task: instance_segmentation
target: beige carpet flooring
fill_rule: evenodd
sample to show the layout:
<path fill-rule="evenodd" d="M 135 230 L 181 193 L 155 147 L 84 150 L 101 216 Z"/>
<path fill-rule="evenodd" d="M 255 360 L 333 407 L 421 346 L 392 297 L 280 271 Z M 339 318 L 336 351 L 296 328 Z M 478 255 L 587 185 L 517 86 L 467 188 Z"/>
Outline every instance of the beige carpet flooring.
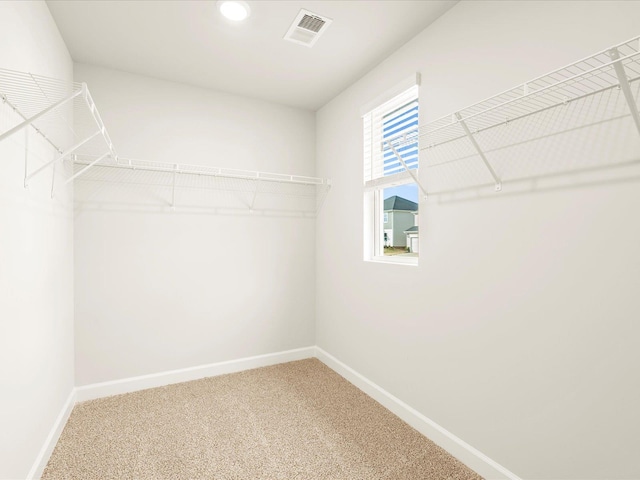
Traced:
<path fill-rule="evenodd" d="M 79 403 L 75 407 L 44 472 L 42 479 L 212 479 L 221 480 L 274 479 L 414 480 L 435 479 L 476 480 L 480 477 L 315 358 Z"/>

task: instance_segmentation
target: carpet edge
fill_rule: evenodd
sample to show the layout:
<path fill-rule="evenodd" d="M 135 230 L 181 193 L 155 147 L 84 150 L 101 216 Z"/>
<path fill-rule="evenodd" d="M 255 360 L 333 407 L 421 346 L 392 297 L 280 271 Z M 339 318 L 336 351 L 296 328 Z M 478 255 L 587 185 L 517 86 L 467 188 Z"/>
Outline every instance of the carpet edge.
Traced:
<path fill-rule="evenodd" d="M 488 480 L 522 480 L 521 478 L 430 419 L 338 359 L 316 345 L 314 354 L 320 361 L 388 409 L 412 427 L 428 438 L 470 468 Z"/>

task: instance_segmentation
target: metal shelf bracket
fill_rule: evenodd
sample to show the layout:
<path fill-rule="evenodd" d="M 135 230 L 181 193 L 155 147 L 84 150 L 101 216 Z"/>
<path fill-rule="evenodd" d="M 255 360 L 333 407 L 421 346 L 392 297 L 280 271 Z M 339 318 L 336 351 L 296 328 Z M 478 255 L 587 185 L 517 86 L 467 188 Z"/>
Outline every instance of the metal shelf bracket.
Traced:
<path fill-rule="evenodd" d="M 428 196 L 426 189 L 423 186 L 417 176 L 416 171 L 409 168 L 400 154 L 391 142 L 387 140 L 388 141 L 383 142 L 383 148 L 385 143 L 389 146 L 392 151 L 401 164 L 410 175 L 423 194 L 424 201 Z M 407 142 L 407 133 L 405 132 L 402 137 L 402 142 L 403 144 Z"/>
<path fill-rule="evenodd" d="M 259 177 L 259 173 L 258 172 L 257 176 L 255 188 L 249 208 L 250 213 L 253 213 L 256 200 L 257 197 L 260 190 L 261 182 Z"/>
<path fill-rule="evenodd" d="M 102 133 L 101 131 L 97 131 L 92 135 L 77 143 L 62 153 L 58 155 L 52 160 L 43 165 L 25 177 L 25 188 L 28 184 L 28 181 L 32 179 L 33 177 L 53 164 L 54 165 L 59 161 L 63 159 L 88 142 Z"/>
<path fill-rule="evenodd" d="M 609 50 L 609 54 L 612 60 L 614 61 L 613 66 L 621 88 L 629 107 L 633 119 L 639 134 L 640 134 L 640 115 L 637 109 L 635 99 L 631 90 L 625 70 L 620 60 L 620 55 L 618 49 L 615 47 Z"/>
<path fill-rule="evenodd" d="M 73 176 L 66 180 L 65 185 L 73 181 L 77 178 L 82 175 L 92 167 L 109 156 L 110 156 L 111 152 L 107 152 L 89 164 L 73 175 Z"/>
<path fill-rule="evenodd" d="M 502 190 L 502 184 L 499 178 L 491 165 L 471 132 L 460 114 L 461 113 L 455 113 L 455 116 L 470 141 L 477 152 L 481 158 L 485 166 L 491 175 L 494 181 L 495 185 L 495 191 L 498 192 Z"/>
<path fill-rule="evenodd" d="M 2 141 L 6 138 L 12 135 L 23 128 L 30 125 L 35 121 L 50 112 L 71 101 L 83 93 L 83 90 L 79 90 L 71 95 L 51 105 L 32 117 L 26 119 L 22 122 L 9 130 L 0 135 L 0 141 Z M 6 104 L 6 97 L 3 96 L 3 98 Z"/>
<path fill-rule="evenodd" d="M 174 167 L 172 181 L 172 193 L 171 207 L 175 212 L 175 194 L 177 175 L 179 171 L 179 165 L 175 163 Z"/>

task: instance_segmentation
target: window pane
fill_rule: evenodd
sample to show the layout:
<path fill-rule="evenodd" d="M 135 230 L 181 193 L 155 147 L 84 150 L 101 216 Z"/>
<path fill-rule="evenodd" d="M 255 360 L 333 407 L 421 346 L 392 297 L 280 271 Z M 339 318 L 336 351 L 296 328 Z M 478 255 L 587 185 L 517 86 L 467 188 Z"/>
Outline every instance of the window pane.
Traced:
<path fill-rule="evenodd" d="M 387 114 L 382 118 L 383 140 L 385 140 L 383 154 L 383 175 L 387 176 L 406 170 L 397 157 L 396 152 L 402 157 L 402 159 L 409 169 L 416 169 L 418 165 L 418 98 Z M 392 149 L 389 144 L 393 145 L 395 152 Z"/>
<path fill-rule="evenodd" d="M 383 255 L 388 256 L 395 256 L 399 255 L 417 257 L 418 253 L 418 189 L 415 183 L 382 189 L 381 215 L 382 219 L 383 243 Z"/>
<path fill-rule="evenodd" d="M 381 260 L 384 255 L 386 262 L 416 265 L 419 245 L 418 236 L 418 189 L 416 183 L 410 183 L 419 163 L 418 130 L 419 115 L 418 86 L 415 85 L 363 116 L 364 172 L 365 197 L 364 244 L 364 260 Z"/>

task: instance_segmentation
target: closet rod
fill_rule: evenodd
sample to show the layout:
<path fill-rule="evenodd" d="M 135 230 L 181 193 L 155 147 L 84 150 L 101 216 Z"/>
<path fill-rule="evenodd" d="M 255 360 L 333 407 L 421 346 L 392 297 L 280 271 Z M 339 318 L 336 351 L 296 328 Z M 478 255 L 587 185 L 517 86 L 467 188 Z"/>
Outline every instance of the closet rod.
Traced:
<path fill-rule="evenodd" d="M 120 157 L 121 163 L 116 164 L 112 163 L 97 164 L 98 167 L 146 171 L 165 173 L 216 177 L 282 183 L 289 183 L 305 185 L 329 185 L 328 180 L 316 177 L 310 177 L 266 172 L 235 170 L 231 172 L 224 170 L 232 170 L 219 167 L 208 167 L 185 164 L 162 164 L 159 162 L 154 165 L 146 165 L 136 164 L 135 160 Z M 88 166 L 89 162 L 77 161 L 76 164 Z M 212 169 L 213 171 L 200 170 L 202 167 Z"/>

